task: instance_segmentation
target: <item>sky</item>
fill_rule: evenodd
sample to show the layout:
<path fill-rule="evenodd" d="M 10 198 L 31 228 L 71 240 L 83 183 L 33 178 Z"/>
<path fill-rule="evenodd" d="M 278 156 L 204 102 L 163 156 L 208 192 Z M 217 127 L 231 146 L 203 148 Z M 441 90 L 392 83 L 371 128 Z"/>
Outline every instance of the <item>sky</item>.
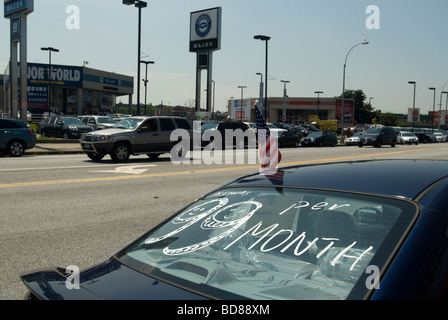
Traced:
<path fill-rule="evenodd" d="M 224 110 L 230 97 L 241 98 L 241 89 L 237 86 L 247 86 L 243 91 L 244 97 L 258 98 L 260 78 L 256 73 L 265 73 L 265 42 L 253 39 L 254 35 L 267 35 L 272 38 L 268 43 L 268 97 L 283 97 L 284 84 L 281 80 L 291 81 L 286 85 L 288 97 L 317 97 L 314 91 L 324 91 L 319 97 L 333 97 L 342 94 L 344 64 L 347 60 L 345 88 L 349 90 L 362 90 L 375 109 L 383 112 L 404 113 L 413 106 L 413 87 L 407 81 L 416 81 L 415 107 L 420 109 L 421 115 L 433 110 L 434 94 L 428 87 L 436 87 L 436 111 L 439 107 L 441 90 L 448 91 L 448 18 L 448 0 L 198 0 L 147 0 L 148 6 L 142 10 L 141 58 L 156 62 L 148 67 L 149 81 L 147 103 L 189 106 L 194 104 L 196 80 L 196 54 L 189 51 L 190 13 L 216 7 L 222 7 L 221 49 L 213 53 L 212 77 L 215 83 L 215 110 Z M 133 76 L 137 82 L 138 8 L 122 4 L 122 0 L 34 0 L 34 10 L 28 17 L 27 61 L 35 63 L 48 63 L 48 52 L 39 48 L 52 46 L 61 51 L 52 55 L 52 64 L 80 66 L 87 60 L 87 67 Z M 0 71 L 4 72 L 10 57 L 10 20 L 3 17 L 0 21 Z M 73 17 L 66 9 L 75 5 L 79 13 L 79 27 L 68 28 L 66 22 Z M 140 102 L 144 104 L 144 88 L 142 82 Z M 370 43 L 349 49 L 365 40 Z M 444 110 L 447 95 L 443 95 L 442 107 Z M 127 103 L 127 96 L 116 100 Z M 141 65 L 141 75 L 143 80 L 145 67 Z M 200 107 L 205 107 L 205 94 Z M 368 10 L 372 4 L 377 10 Z"/>

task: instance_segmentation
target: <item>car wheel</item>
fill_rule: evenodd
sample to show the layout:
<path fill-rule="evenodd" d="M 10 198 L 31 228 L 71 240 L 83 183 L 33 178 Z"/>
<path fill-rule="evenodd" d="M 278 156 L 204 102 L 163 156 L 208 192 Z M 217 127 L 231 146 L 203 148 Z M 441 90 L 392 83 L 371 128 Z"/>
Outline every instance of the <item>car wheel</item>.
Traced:
<path fill-rule="evenodd" d="M 381 141 L 379 141 L 373 145 L 375 146 L 373 147 L 381 148 L 382 144 Z"/>
<path fill-rule="evenodd" d="M 69 133 L 66 131 L 64 131 L 62 135 L 62 138 L 65 140 L 69 139 Z"/>
<path fill-rule="evenodd" d="M 101 160 L 101 159 L 105 156 L 100 154 L 94 153 L 87 153 L 87 156 L 91 159 L 97 161 Z"/>
<path fill-rule="evenodd" d="M 25 147 L 23 142 L 16 140 L 15 141 L 11 141 L 8 146 L 8 152 L 11 157 L 18 157 L 22 156 L 25 150 Z"/>
<path fill-rule="evenodd" d="M 358 144 L 358 147 L 361 148 L 363 147 L 363 144 Z"/>
<path fill-rule="evenodd" d="M 126 162 L 129 158 L 131 153 L 130 148 L 128 144 L 123 142 L 121 143 L 117 143 L 114 147 L 110 155 L 113 161 L 118 162 Z"/>
<path fill-rule="evenodd" d="M 294 148 L 295 148 L 299 147 L 299 143 L 300 142 L 296 141 L 294 143 Z"/>
<path fill-rule="evenodd" d="M 42 137 L 47 137 L 47 133 L 46 130 L 41 130 L 41 134 L 40 132 L 41 136 Z"/>
<path fill-rule="evenodd" d="M 394 148 L 396 144 L 396 142 L 394 141 L 391 143 L 391 147 Z"/>

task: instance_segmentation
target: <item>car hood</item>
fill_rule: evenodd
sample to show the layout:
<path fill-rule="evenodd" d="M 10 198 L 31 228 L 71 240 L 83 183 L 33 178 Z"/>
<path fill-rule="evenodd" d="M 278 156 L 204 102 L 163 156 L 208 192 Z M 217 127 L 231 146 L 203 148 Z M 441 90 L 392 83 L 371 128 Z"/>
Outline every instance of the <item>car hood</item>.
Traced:
<path fill-rule="evenodd" d="M 193 293 L 158 280 L 134 270 L 122 264 L 114 258 L 112 258 L 104 263 L 77 274 L 69 275 L 64 275 L 65 269 L 59 268 L 36 271 L 21 276 L 21 279 L 29 290 L 40 299 L 49 300 L 197 300 L 206 298 Z"/>
<path fill-rule="evenodd" d="M 126 133 L 134 131 L 130 129 L 114 128 L 106 128 L 108 129 L 104 129 L 92 132 L 93 134 L 104 135 L 108 135 L 119 134 Z"/>

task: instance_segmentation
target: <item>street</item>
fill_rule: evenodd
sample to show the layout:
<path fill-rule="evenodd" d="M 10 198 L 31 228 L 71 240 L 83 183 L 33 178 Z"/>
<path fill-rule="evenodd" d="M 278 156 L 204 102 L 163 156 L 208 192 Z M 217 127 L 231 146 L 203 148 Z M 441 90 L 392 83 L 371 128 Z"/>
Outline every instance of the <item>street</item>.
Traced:
<path fill-rule="evenodd" d="M 69 155 L 26 155 L 18 159 L 5 156 L 0 157 L 0 195 L 2 203 L 0 213 L 0 299 L 23 299 L 26 291 L 19 278 L 20 274 L 36 269 L 58 266 L 64 268 L 70 265 L 76 265 L 81 269 L 100 263 L 179 209 L 206 193 L 241 176 L 258 170 L 257 164 L 195 164 L 193 160 L 186 164 L 173 165 L 167 153 L 154 162 L 145 156 L 131 157 L 127 164 L 116 164 L 106 157 L 100 162 L 91 161 L 85 154 Z M 308 163 L 376 159 L 448 159 L 448 143 L 375 148 L 369 147 L 287 148 L 281 149 L 282 159 L 280 166 Z M 375 176 L 367 171 L 364 177 L 346 177 L 350 179 L 365 179 L 366 183 Z"/>

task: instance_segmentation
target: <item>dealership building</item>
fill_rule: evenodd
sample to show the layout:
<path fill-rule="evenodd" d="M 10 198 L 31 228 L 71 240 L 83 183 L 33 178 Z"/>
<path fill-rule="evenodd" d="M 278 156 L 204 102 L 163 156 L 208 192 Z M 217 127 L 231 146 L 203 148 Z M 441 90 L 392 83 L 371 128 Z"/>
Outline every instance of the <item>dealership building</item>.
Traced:
<path fill-rule="evenodd" d="M 340 123 L 342 111 L 342 98 L 320 98 L 314 97 L 310 98 L 302 97 L 288 97 L 285 102 L 283 97 L 267 97 L 268 111 L 267 116 L 263 111 L 263 115 L 266 116 L 268 122 L 276 123 L 277 122 L 282 122 L 284 108 L 286 117 L 285 122 L 290 123 L 309 123 L 318 119 L 323 120 L 332 120 L 336 119 Z M 231 119 L 236 121 L 241 120 L 249 122 L 255 122 L 255 103 L 260 99 L 254 98 L 244 98 L 241 104 L 241 99 L 228 100 L 228 109 Z M 345 124 L 353 124 L 354 120 L 354 99 L 345 99 L 344 104 Z"/>
<path fill-rule="evenodd" d="M 27 108 L 33 114 L 41 114 L 44 112 L 54 112 L 73 115 L 90 114 L 96 114 L 100 112 L 109 112 L 114 110 L 117 97 L 124 96 L 129 96 L 129 105 L 132 101 L 133 87 L 134 81 L 133 77 L 115 73 L 89 68 L 85 66 L 51 65 L 50 69 L 48 64 L 27 63 Z M 10 94 L 9 65 L 4 74 L 0 76 L 0 113 L 10 113 L 12 104 Z M 49 82 L 48 69 L 52 70 L 51 78 Z M 20 98 L 18 102 L 20 105 Z"/>

